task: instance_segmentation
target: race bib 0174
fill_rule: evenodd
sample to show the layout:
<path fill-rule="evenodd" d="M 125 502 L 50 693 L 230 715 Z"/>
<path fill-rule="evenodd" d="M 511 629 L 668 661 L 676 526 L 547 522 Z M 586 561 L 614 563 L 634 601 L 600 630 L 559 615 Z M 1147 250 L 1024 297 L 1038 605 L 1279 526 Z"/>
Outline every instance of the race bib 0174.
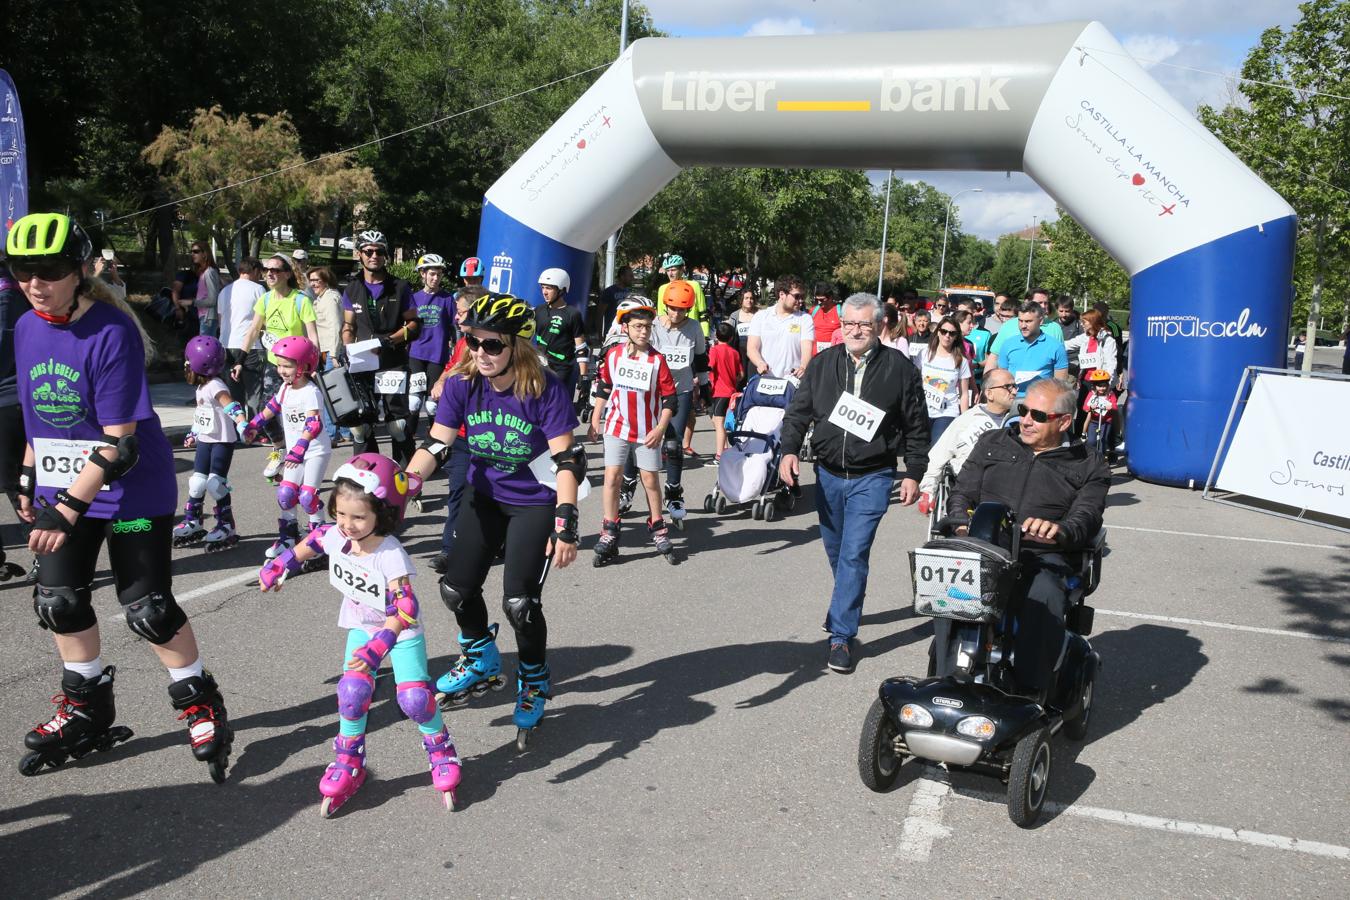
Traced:
<path fill-rule="evenodd" d="M 847 433 L 864 441 L 870 441 L 876 433 L 885 415 L 884 411 L 852 394 L 842 393 L 827 421 L 839 427 Z"/>

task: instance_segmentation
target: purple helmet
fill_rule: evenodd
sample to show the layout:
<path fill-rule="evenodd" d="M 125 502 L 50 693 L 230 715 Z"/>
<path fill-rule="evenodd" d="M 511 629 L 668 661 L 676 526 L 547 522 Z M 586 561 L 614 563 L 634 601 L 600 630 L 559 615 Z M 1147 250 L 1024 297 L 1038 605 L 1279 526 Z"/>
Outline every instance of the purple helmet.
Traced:
<path fill-rule="evenodd" d="M 279 358 L 284 358 L 295 362 L 299 370 L 306 374 L 313 373 L 317 368 L 319 361 L 319 350 L 308 338 L 297 336 L 292 336 L 280 339 L 272 348 L 273 355 Z"/>
<path fill-rule="evenodd" d="M 343 479 L 349 480 L 361 486 L 363 490 L 381 500 L 396 511 L 398 522 L 402 521 L 409 498 L 420 491 L 422 479 L 404 473 L 394 461 L 378 453 L 361 453 L 354 456 L 333 474 L 334 482 Z"/>
<path fill-rule="evenodd" d="M 224 369 L 226 361 L 226 350 L 216 337 L 198 335 L 188 342 L 185 349 L 185 365 L 198 375 L 208 378 L 218 376 Z"/>

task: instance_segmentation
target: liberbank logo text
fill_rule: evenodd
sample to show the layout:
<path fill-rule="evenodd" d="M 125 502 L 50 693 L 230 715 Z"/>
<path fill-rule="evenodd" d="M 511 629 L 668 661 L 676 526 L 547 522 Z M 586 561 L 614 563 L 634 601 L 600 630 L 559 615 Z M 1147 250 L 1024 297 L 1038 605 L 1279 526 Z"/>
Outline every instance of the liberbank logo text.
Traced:
<path fill-rule="evenodd" d="M 982 67 L 977 74 L 959 77 L 907 77 L 900 69 L 887 69 L 871 96 L 860 96 L 857 84 L 839 87 L 839 95 L 823 99 L 799 96 L 806 93 L 819 94 L 819 90 L 794 82 L 790 98 L 773 79 L 749 79 L 723 78 L 708 72 L 666 72 L 662 83 L 661 106 L 663 111 L 731 112 L 740 113 L 773 111 L 782 112 L 941 112 L 1010 111 L 1010 106 L 1004 92 L 1012 78 L 996 75 L 992 67 Z"/>

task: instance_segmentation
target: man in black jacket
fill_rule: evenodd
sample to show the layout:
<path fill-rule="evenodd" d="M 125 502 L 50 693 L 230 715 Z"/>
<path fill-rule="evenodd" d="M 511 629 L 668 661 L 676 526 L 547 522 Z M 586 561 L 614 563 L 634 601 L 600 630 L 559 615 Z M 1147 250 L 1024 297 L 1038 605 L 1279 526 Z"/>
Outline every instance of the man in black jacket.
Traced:
<path fill-rule="evenodd" d="M 887 507 L 900 456 L 906 465 L 899 496 L 903 505 L 913 504 L 918 496 L 918 482 L 925 471 L 929 446 L 929 421 L 919 372 L 904 354 L 880 343 L 877 336 L 884 316 L 877 296 L 860 292 L 846 299 L 839 314 L 844 340 L 812 358 L 789 405 L 782 430 L 781 478 L 789 485 L 796 485 L 800 469 L 799 453 L 806 433 L 814 422 L 813 445 L 816 454 L 817 510 L 823 542 L 835 580 L 826 626 L 831 635 L 828 667 L 843 674 L 853 670 L 852 645 L 860 622 L 869 568 L 870 550 L 879 522 Z"/>
<path fill-rule="evenodd" d="M 950 495 L 948 521 L 958 525 L 957 534 L 963 534 L 971 512 L 982 502 L 994 501 L 1007 505 L 1019 519 L 1022 531 L 1023 577 L 1019 587 L 1028 593 L 1018 616 L 1018 629 L 1014 644 L 1014 673 L 1021 687 L 1039 693 L 1050 687 L 1053 668 L 1063 642 L 1067 599 L 1066 577 L 1077 572 L 1065 555 L 1088 547 L 1101 528 L 1111 472 L 1104 460 L 1069 438 L 1075 411 L 1075 391 L 1053 378 L 1032 382 L 1017 410 L 1021 418 L 1016 431 L 1009 429 L 987 432 L 974 446 Z M 937 646 L 943 646 L 941 628 Z"/>

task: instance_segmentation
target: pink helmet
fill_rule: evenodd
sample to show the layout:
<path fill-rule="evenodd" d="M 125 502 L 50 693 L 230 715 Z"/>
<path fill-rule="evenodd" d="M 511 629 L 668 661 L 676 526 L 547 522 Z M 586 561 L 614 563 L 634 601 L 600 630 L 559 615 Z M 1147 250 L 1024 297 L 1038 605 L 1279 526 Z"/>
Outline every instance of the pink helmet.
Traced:
<path fill-rule="evenodd" d="M 275 357 L 288 359 L 295 362 L 300 370 L 306 374 L 314 372 L 317 368 L 319 361 L 319 350 L 308 338 L 297 336 L 284 337 L 274 344 L 271 351 Z"/>
<path fill-rule="evenodd" d="M 406 474 L 389 458 L 377 453 L 361 453 L 354 456 L 334 473 L 333 480 L 347 479 L 361 486 L 363 490 L 381 500 L 396 511 L 397 521 L 402 522 L 408 500 L 421 491 L 422 481 L 418 476 Z"/>

